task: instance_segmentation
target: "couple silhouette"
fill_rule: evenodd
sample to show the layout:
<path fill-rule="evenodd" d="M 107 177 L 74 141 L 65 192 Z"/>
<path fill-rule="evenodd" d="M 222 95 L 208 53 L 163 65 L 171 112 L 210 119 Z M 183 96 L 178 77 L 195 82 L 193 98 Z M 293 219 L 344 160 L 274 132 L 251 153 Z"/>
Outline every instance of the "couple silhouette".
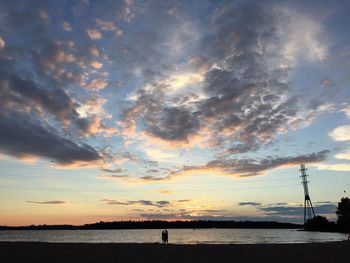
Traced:
<path fill-rule="evenodd" d="M 168 243 L 168 231 L 167 230 L 163 230 L 162 233 L 162 244 L 164 244 Z"/>

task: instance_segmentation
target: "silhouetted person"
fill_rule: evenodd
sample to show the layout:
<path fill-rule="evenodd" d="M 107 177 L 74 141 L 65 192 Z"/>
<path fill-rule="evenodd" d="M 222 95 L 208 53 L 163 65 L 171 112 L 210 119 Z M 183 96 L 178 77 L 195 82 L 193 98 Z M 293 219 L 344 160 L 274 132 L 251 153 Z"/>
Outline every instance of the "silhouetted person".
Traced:
<path fill-rule="evenodd" d="M 163 230 L 161 236 L 162 234 L 162 244 L 164 244 L 168 243 L 168 231 L 167 230 Z"/>
<path fill-rule="evenodd" d="M 165 244 L 165 230 L 163 230 L 161 234 L 162 238 L 162 244 Z"/>
<path fill-rule="evenodd" d="M 164 235 L 165 239 L 164 237 L 164 243 L 168 243 L 168 231 L 166 230 L 164 230 Z"/>

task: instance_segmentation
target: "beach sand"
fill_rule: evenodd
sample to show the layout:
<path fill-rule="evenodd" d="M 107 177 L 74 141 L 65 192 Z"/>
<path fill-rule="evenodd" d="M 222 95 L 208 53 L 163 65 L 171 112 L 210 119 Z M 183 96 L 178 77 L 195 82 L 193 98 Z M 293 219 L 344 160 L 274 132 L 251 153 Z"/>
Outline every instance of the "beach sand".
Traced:
<path fill-rule="evenodd" d="M 266 244 L 244 245 L 177 245 L 170 244 L 166 245 L 156 244 L 111 244 L 61 243 L 10 242 L 0 242 L 0 263 L 5 263 L 10 262 L 17 263 L 21 262 L 32 263 L 62 263 L 66 262 L 75 263 L 86 262 L 90 263 L 123 262 L 160 262 L 164 263 L 181 262 L 240 262 L 244 263 L 257 262 L 294 262 L 302 263 L 307 262 L 349 262 L 350 258 L 350 242 L 315 243 L 301 244 Z"/>

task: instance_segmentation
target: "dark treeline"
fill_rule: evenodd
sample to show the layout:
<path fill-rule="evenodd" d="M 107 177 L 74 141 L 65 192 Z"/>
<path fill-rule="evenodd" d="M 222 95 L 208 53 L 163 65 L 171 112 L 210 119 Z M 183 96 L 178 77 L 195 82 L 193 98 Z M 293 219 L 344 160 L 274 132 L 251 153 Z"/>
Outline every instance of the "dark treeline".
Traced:
<path fill-rule="evenodd" d="M 215 221 L 211 220 L 185 221 L 169 221 L 154 220 L 150 221 L 125 221 L 105 222 L 101 221 L 96 223 L 78 226 L 70 225 L 36 225 L 12 227 L 10 226 L 0 226 L 0 230 L 82 230 L 105 229 L 165 229 L 163 228 L 172 229 L 185 229 L 208 228 L 246 228 L 287 229 L 293 228 L 294 229 L 302 228 L 302 225 L 289 223 L 284 223 L 269 221 Z"/>
<path fill-rule="evenodd" d="M 334 232 L 338 232 L 349 233 L 350 231 L 350 199 L 347 197 L 343 197 L 339 203 L 336 212 L 338 219 L 336 222 L 330 222 L 326 217 L 320 216 L 316 216 L 311 219 L 307 220 L 306 224 L 304 225 L 304 229 L 308 231 L 315 231 Z"/>

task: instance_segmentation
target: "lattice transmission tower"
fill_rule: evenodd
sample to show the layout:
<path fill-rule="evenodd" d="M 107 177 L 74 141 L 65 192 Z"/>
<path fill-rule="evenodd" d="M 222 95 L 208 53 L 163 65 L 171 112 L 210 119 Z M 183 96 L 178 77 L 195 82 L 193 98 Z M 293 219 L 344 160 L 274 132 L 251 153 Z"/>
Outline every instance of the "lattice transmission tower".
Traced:
<path fill-rule="evenodd" d="M 304 199 L 304 224 L 308 223 L 307 222 L 307 220 L 311 219 L 316 216 L 315 215 L 314 209 L 311 201 L 309 193 L 308 186 L 309 181 L 307 179 L 308 175 L 306 173 L 307 167 L 306 169 L 304 164 L 301 164 L 300 167 L 302 169 L 300 169 L 303 187 L 304 189 L 304 194 L 305 198 Z"/>

